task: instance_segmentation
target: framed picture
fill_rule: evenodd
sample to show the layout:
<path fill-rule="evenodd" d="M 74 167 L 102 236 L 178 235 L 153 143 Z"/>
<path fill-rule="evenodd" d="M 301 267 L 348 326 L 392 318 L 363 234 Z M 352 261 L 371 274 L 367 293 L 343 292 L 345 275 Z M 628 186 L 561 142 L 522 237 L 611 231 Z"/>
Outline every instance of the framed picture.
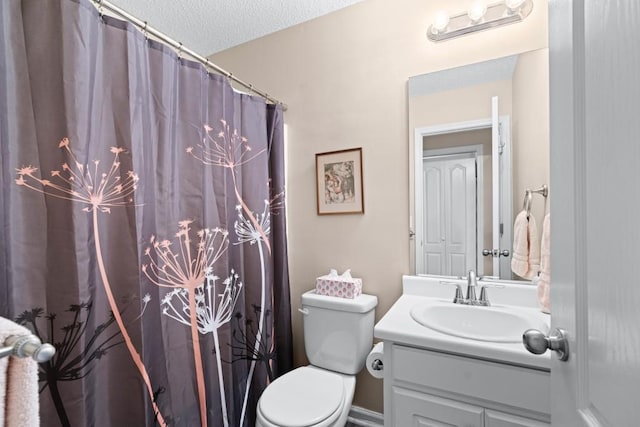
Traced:
<path fill-rule="evenodd" d="M 350 149 L 316 154 L 316 169 L 317 211 L 318 215 L 343 214 L 351 214 L 364 213 L 364 205 L 362 175 L 362 148 Z"/>

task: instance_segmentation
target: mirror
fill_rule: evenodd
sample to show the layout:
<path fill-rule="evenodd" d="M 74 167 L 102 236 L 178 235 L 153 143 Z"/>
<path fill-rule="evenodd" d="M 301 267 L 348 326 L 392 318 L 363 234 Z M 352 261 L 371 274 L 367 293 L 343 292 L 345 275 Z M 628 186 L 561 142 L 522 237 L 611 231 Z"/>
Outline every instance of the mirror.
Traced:
<path fill-rule="evenodd" d="M 409 81 L 410 176 L 412 255 L 411 264 L 415 273 L 445 276 L 463 276 L 472 268 L 480 275 L 509 280 L 524 280 L 511 272 L 514 217 L 522 210 L 527 190 L 538 190 L 549 183 L 549 97 L 548 52 L 547 48 L 412 77 Z M 543 218 L 548 209 L 550 197 L 533 192 L 530 207 L 530 214 L 538 225 L 537 232 L 539 241 Z"/>

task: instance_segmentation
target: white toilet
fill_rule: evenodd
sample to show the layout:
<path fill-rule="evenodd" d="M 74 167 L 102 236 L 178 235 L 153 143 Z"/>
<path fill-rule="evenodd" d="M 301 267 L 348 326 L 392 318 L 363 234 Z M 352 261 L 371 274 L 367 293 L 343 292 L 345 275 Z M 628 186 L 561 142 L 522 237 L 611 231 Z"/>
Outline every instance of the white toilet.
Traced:
<path fill-rule="evenodd" d="M 265 389 L 257 404 L 256 427 L 342 427 L 346 424 L 352 401 L 355 387 L 355 375 L 363 368 L 367 356 L 372 347 L 375 308 L 377 304 L 377 296 L 361 295 L 354 299 L 349 299 L 318 295 L 313 290 L 301 295 L 304 330 L 305 350 L 311 365 L 298 368 L 278 378 Z"/>

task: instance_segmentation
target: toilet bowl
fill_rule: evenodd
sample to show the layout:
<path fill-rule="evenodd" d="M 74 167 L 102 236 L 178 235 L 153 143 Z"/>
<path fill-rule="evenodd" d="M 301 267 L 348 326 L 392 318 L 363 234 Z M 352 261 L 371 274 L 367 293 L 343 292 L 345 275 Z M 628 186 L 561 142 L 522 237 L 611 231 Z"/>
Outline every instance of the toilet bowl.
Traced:
<path fill-rule="evenodd" d="M 267 388 L 260 398 L 256 412 L 256 427 L 340 427 L 345 426 L 351 405 L 355 388 L 355 377 L 325 370 L 311 366 L 305 366 L 296 369 L 277 379 Z"/>
<path fill-rule="evenodd" d="M 310 365 L 298 368 L 278 378 L 265 389 L 258 402 L 256 410 L 256 427 L 345 427 L 353 399 L 355 387 L 355 376 L 364 366 L 366 357 L 372 347 L 373 327 L 377 297 L 363 294 L 353 299 L 317 295 L 313 290 L 301 295 L 305 349 Z"/>

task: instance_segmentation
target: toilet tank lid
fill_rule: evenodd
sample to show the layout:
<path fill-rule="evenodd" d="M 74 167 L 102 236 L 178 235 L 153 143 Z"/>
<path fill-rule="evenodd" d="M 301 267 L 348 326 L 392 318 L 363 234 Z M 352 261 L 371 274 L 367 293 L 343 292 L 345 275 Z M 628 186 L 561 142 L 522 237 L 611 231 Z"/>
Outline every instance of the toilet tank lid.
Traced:
<path fill-rule="evenodd" d="M 362 294 L 353 299 L 321 295 L 316 294 L 315 290 L 311 290 L 301 295 L 301 301 L 303 306 L 311 306 L 349 312 L 360 313 L 365 313 L 374 309 L 377 305 L 377 297 L 373 295 Z"/>

